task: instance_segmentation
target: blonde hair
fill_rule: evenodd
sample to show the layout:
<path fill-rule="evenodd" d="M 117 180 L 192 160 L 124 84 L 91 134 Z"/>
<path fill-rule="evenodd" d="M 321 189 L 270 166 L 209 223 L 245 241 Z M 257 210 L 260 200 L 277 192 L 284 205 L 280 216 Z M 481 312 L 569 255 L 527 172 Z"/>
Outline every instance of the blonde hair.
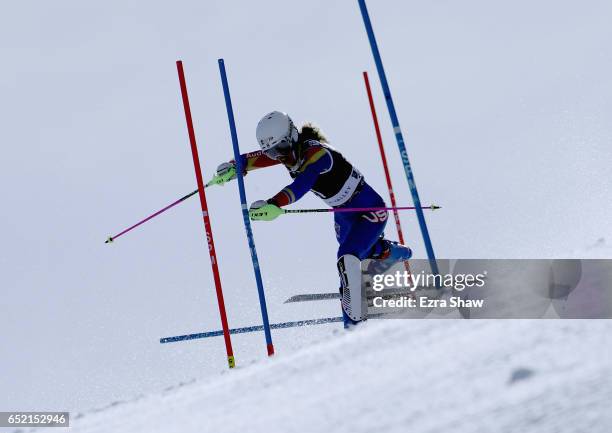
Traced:
<path fill-rule="evenodd" d="M 326 136 L 322 132 L 319 127 L 318 127 L 311 122 L 306 122 L 301 128 L 299 134 L 299 138 L 302 143 L 308 140 L 316 140 L 322 143 L 328 143 Z"/>

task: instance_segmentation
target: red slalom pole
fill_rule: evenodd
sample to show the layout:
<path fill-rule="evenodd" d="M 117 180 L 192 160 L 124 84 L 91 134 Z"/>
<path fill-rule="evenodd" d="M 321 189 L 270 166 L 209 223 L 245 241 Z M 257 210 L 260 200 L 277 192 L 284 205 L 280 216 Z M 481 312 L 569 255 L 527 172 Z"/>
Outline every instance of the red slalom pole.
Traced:
<path fill-rule="evenodd" d="M 396 202 L 391 180 L 381 134 L 369 81 L 367 72 L 364 71 L 363 74 L 365 85 L 368 97 L 377 139 L 383 165 L 392 208 L 396 208 Z M 404 239 L 400 221 L 399 214 L 397 209 L 393 209 L 393 212 L 400 244 L 404 244 Z"/>
<path fill-rule="evenodd" d="M 205 188 L 202 176 L 192 119 L 182 61 L 178 60 L 176 63 L 179 79 L 184 109 L 196 176 L 205 230 L 213 273 L 218 303 L 226 349 L 229 368 L 233 368 L 235 364 L 228 323 L 226 314 L 222 289 L 211 226 L 205 193 Z"/>
<path fill-rule="evenodd" d="M 404 239 L 399 216 L 396 204 L 395 195 L 393 189 L 384 148 L 373 98 L 367 72 L 364 70 L 363 75 L 367 93 L 377 139 L 383 166 L 391 203 L 391 207 L 394 208 L 393 213 L 400 244 L 404 245 Z M 410 268 L 407 260 L 404 263 L 406 269 L 410 274 Z"/>

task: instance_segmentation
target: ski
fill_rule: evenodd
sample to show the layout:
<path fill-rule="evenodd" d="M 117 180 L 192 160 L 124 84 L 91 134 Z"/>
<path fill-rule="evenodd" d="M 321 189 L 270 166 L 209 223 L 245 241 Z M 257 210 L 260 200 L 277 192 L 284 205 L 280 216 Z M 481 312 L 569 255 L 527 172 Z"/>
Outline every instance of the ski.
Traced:
<path fill-rule="evenodd" d="M 340 299 L 340 295 L 339 292 L 332 292 L 328 293 L 311 293 L 295 295 L 287 299 L 284 303 L 304 302 L 325 300 Z M 414 293 L 413 291 L 402 289 L 386 289 L 380 292 L 370 291 L 367 292 L 367 296 L 368 300 L 378 297 L 388 298 L 396 296 L 408 296 Z"/>
<path fill-rule="evenodd" d="M 339 322 L 343 321 L 343 317 L 325 317 L 327 318 L 312 319 L 288 322 L 285 322 L 270 324 L 270 329 L 280 329 L 316 325 Z M 216 330 L 207 332 L 160 338 L 160 344 L 198 339 L 214 337 L 223 335 L 223 330 Z M 252 326 L 230 329 L 229 334 L 238 334 L 262 331 L 264 330 L 263 325 L 258 325 L 256 326 Z"/>
<path fill-rule="evenodd" d="M 305 302 L 312 301 L 327 300 L 336 299 L 340 299 L 340 294 L 337 292 L 330 293 L 311 293 L 295 295 L 287 299 L 284 303 Z"/>

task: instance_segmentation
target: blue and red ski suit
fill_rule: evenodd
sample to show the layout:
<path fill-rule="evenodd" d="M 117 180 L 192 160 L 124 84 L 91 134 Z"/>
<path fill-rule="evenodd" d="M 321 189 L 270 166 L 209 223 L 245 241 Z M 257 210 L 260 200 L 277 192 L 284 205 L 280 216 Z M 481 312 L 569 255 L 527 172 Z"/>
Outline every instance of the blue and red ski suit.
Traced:
<path fill-rule="evenodd" d="M 336 208 L 347 207 L 386 207 L 383 199 L 365 180 L 362 174 L 337 151 L 333 147 L 315 140 L 308 140 L 297 144 L 296 165 L 287 168 L 293 181 L 273 197 L 267 201 L 280 207 L 294 203 L 310 191 L 320 197 L 329 205 Z M 334 214 L 336 238 L 339 244 L 337 258 L 347 254 L 356 256 L 360 260 L 379 256 L 385 249 L 383 235 L 388 216 L 387 211 L 375 211 L 371 212 L 346 212 Z M 264 155 L 261 151 L 242 155 L 242 166 L 248 171 L 280 163 Z"/>

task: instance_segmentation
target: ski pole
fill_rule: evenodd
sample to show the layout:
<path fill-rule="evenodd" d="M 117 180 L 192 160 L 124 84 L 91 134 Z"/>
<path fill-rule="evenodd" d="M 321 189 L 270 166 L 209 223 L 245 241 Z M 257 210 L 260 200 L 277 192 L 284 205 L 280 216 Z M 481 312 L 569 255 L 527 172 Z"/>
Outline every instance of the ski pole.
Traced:
<path fill-rule="evenodd" d="M 351 212 L 363 212 L 386 211 L 411 210 L 416 208 L 412 206 L 401 206 L 399 207 L 366 207 L 358 208 L 360 207 L 344 208 L 331 208 L 309 209 L 282 209 L 284 213 L 313 213 L 330 212 L 334 213 Z M 432 205 L 428 206 L 423 206 L 419 208 L 425 210 L 434 210 L 441 209 L 441 207 L 436 205 Z"/>
<path fill-rule="evenodd" d="M 268 221 L 277 217 L 283 214 L 314 213 L 323 213 L 362 212 L 390 211 L 403 210 L 412 210 L 416 208 L 411 206 L 397 207 L 363 207 L 329 208 L 303 209 L 285 209 L 274 206 L 269 206 L 267 210 L 263 208 L 250 210 L 249 213 L 251 219 L 258 220 L 264 220 Z M 436 210 L 442 207 L 435 205 L 421 207 L 421 210 Z"/>
<path fill-rule="evenodd" d="M 197 188 L 196 190 L 186 195 L 149 216 L 135 224 L 117 234 L 113 236 L 109 236 L 105 242 L 106 243 L 111 243 L 119 237 L 146 222 L 166 211 L 178 204 L 186 200 L 199 192 Z M 235 174 L 235 169 L 231 169 L 226 173 L 222 175 L 215 175 L 212 180 L 207 183 L 204 187 L 206 188 L 213 185 L 222 185 L 226 182 L 230 180 Z"/>
<path fill-rule="evenodd" d="M 111 243 L 119 237 L 128 232 L 148 221 L 171 208 L 198 193 L 198 189 L 188 194 L 158 211 L 126 229 L 117 234 L 113 236 L 109 236 L 105 242 L 106 243 Z"/>

